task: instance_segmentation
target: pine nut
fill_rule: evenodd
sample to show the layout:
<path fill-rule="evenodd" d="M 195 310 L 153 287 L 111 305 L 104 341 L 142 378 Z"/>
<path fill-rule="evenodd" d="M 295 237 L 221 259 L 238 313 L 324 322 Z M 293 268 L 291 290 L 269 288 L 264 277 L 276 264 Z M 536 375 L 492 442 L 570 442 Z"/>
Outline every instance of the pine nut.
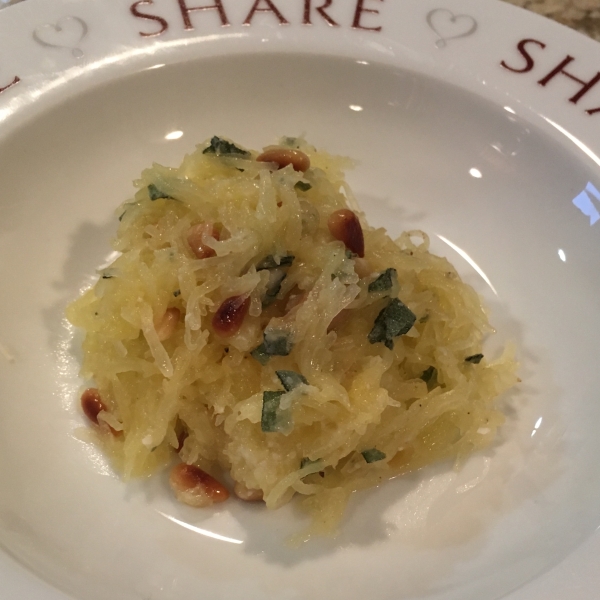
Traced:
<path fill-rule="evenodd" d="M 95 424 L 108 429 L 114 436 L 121 436 L 124 432 L 116 430 L 105 422 L 100 423 L 98 417 L 101 411 L 106 411 L 106 407 L 102 401 L 99 391 L 95 388 L 88 388 L 83 393 L 80 400 L 83 411 L 87 418 Z"/>
<path fill-rule="evenodd" d="M 89 388 L 84 391 L 81 397 L 81 405 L 84 413 L 88 419 L 97 425 L 99 424 L 98 418 L 98 414 L 106 409 L 101 399 L 98 389 L 94 388 Z"/>
<path fill-rule="evenodd" d="M 310 159 L 306 154 L 298 150 L 280 147 L 272 147 L 266 149 L 255 159 L 260 162 L 268 162 L 277 164 L 279 169 L 283 168 L 291 164 L 294 170 L 297 171 L 304 172 L 310 168 Z"/>
<path fill-rule="evenodd" d="M 364 238 L 361 224 L 358 218 L 354 212 L 348 209 L 341 209 L 332 213 L 328 220 L 328 227 L 331 234 L 334 238 L 344 243 L 347 249 L 362 258 L 364 257 Z"/>
<path fill-rule="evenodd" d="M 213 317 L 212 322 L 213 329 L 219 334 L 223 336 L 231 336 L 238 332 L 241 327 L 250 307 L 250 296 L 246 295 L 240 295 L 227 298 L 218 309 Z"/>
<path fill-rule="evenodd" d="M 169 481 L 171 487 L 179 501 L 188 505 L 196 507 L 206 507 L 215 503 L 219 503 L 228 499 L 229 493 L 227 489 L 213 477 L 198 467 L 181 463 L 171 469 Z"/>
<path fill-rule="evenodd" d="M 219 233 L 215 228 L 213 224 L 207 223 L 201 223 L 191 227 L 188 231 L 187 236 L 187 242 L 196 258 L 201 259 L 217 256 L 214 249 L 205 244 L 203 240 L 204 235 L 208 235 L 219 241 Z"/>

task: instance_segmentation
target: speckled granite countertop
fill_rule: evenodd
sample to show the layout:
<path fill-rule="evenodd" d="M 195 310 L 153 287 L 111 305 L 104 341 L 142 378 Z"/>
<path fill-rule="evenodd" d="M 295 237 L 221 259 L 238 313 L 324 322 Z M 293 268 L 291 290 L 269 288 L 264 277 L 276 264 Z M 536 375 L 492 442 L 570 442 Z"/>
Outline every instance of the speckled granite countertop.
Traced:
<path fill-rule="evenodd" d="M 600 0 L 503 0 L 511 4 L 528 9 L 542 15 L 546 16 L 575 29 L 599 41 L 600 41 Z"/>
<path fill-rule="evenodd" d="M 502 0 L 509 3 L 532 11 L 555 20 L 600 41 L 600 0 Z M 18 3 L 23 0 L 0 0 L 0 8 Z"/>

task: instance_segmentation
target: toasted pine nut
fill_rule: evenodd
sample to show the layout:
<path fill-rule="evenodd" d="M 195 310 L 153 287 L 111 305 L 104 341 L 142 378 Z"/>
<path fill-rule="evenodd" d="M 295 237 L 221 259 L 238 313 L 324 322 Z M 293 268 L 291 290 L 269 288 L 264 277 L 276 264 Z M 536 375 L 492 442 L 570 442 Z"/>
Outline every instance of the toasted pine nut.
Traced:
<path fill-rule="evenodd" d="M 218 309 L 213 317 L 212 322 L 213 329 L 222 336 L 231 336 L 238 332 L 241 327 L 250 307 L 250 296 L 246 295 L 240 295 L 227 298 Z"/>
<path fill-rule="evenodd" d="M 106 407 L 102 401 L 99 391 L 95 388 L 88 388 L 83 393 L 80 400 L 81 402 L 82 409 L 87 418 L 95 424 L 103 427 L 107 427 L 114 436 L 120 436 L 124 432 L 116 430 L 105 422 L 99 423 L 98 415 L 103 411 L 106 411 Z"/>
<path fill-rule="evenodd" d="M 98 414 L 106 409 L 101 399 L 98 389 L 94 388 L 89 388 L 84 391 L 81 397 L 81 405 L 84 413 L 88 419 L 97 425 L 98 423 Z"/>
<path fill-rule="evenodd" d="M 332 213 L 328 220 L 328 227 L 331 234 L 334 238 L 343 242 L 350 251 L 362 258 L 364 257 L 364 238 L 361 224 L 358 218 L 354 212 L 348 209 L 341 209 Z"/>
<path fill-rule="evenodd" d="M 174 332 L 181 315 L 180 310 L 174 307 L 171 307 L 166 310 L 164 315 L 160 322 L 156 327 L 156 331 L 159 339 L 161 342 L 167 340 Z"/>
<path fill-rule="evenodd" d="M 283 168 L 291 164 L 294 170 L 304 172 L 310 168 L 310 159 L 306 154 L 299 150 L 280 147 L 272 147 L 266 149 L 255 159 L 260 162 L 269 162 L 277 164 L 279 169 Z"/>
<path fill-rule="evenodd" d="M 227 500 L 229 496 L 228 490 L 219 482 L 213 477 L 198 467 L 184 463 L 180 463 L 171 470 L 169 481 L 171 487 L 179 501 L 188 505 L 196 507 L 204 507 Z"/>
<path fill-rule="evenodd" d="M 246 486 L 242 483 L 236 482 L 234 486 L 234 492 L 237 497 L 244 501 L 250 502 L 254 502 L 259 501 L 263 499 L 263 494 L 262 490 L 258 489 L 251 489 Z"/>
<path fill-rule="evenodd" d="M 216 255 L 214 249 L 206 245 L 203 240 L 204 235 L 208 235 L 217 240 L 219 239 L 219 233 L 215 228 L 213 224 L 207 223 L 201 223 L 191 227 L 188 231 L 187 236 L 187 242 L 196 258 L 200 259 L 212 257 Z"/>

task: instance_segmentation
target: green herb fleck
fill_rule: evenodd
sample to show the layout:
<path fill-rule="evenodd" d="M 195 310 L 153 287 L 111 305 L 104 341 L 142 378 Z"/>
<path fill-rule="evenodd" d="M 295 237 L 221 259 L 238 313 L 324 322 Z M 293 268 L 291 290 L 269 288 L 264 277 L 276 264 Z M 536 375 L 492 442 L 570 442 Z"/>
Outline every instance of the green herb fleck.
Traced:
<path fill-rule="evenodd" d="M 173 197 L 166 194 L 158 189 L 155 184 L 148 185 L 148 190 L 149 196 L 151 201 L 155 201 L 159 199 L 174 199 Z"/>
<path fill-rule="evenodd" d="M 421 374 L 420 379 L 422 379 L 425 383 L 429 383 L 433 378 L 437 376 L 437 371 L 436 367 L 430 366 Z"/>
<path fill-rule="evenodd" d="M 420 379 L 426 383 L 428 390 L 432 390 L 439 385 L 437 377 L 438 375 L 438 371 L 435 367 L 431 366 L 421 373 Z"/>
<path fill-rule="evenodd" d="M 271 270 L 270 273 L 269 281 L 267 285 L 265 296 L 262 301 L 262 306 L 264 307 L 268 306 L 275 300 L 281 289 L 282 283 L 286 277 L 286 273 L 281 269 L 279 270 Z"/>
<path fill-rule="evenodd" d="M 386 454 L 374 448 L 368 449 L 361 452 L 362 455 L 367 463 L 371 463 L 376 462 L 382 460 L 386 458 Z"/>
<path fill-rule="evenodd" d="M 285 356 L 289 355 L 292 349 L 293 345 L 290 335 L 287 332 L 279 330 L 270 330 L 269 332 L 265 331 L 263 335 L 264 340 L 263 344 L 266 354 L 270 355 Z"/>
<path fill-rule="evenodd" d="M 290 391 L 303 384 L 308 386 L 308 382 L 304 376 L 296 372 L 288 370 L 280 370 L 275 372 L 284 387 L 286 391 Z"/>
<path fill-rule="evenodd" d="M 216 156 L 235 155 L 246 157 L 250 156 L 251 153 L 238 147 L 234 144 L 218 137 L 219 136 L 213 136 L 208 147 L 203 150 L 203 154 L 215 154 Z"/>
<path fill-rule="evenodd" d="M 277 431 L 277 413 L 279 408 L 281 397 L 285 392 L 281 391 L 263 391 L 263 402 L 261 420 L 261 428 L 263 432 L 273 432 Z"/>
<path fill-rule="evenodd" d="M 126 213 L 126 211 L 124 211 L 118 218 L 119 222 L 121 222 L 123 218 Z"/>
<path fill-rule="evenodd" d="M 429 320 L 430 316 L 431 315 L 427 314 L 425 315 L 419 319 L 419 323 L 425 323 Z"/>
<path fill-rule="evenodd" d="M 267 353 L 266 348 L 264 343 L 261 344 L 251 352 L 251 356 L 256 360 L 262 365 L 265 366 L 268 362 L 270 358 L 270 354 Z"/>
<path fill-rule="evenodd" d="M 109 279 L 113 278 L 113 276 L 108 274 L 103 274 L 102 277 L 102 279 Z"/>
<path fill-rule="evenodd" d="M 346 258 L 351 259 L 353 259 L 358 256 L 357 254 L 347 249 L 346 248 L 345 253 Z"/>
<path fill-rule="evenodd" d="M 290 335 L 284 331 L 278 330 L 264 331 L 263 338 L 264 342 L 251 352 L 251 356 L 257 360 L 263 366 L 267 364 L 271 356 L 286 356 L 290 354 L 293 346 Z"/>
<path fill-rule="evenodd" d="M 177 297 L 181 295 L 181 291 L 179 290 L 177 290 L 173 292 L 173 296 L 176 297 Z"/>
<path fill-rule="evenodd" d="M 313 460 L 312 460 L 307 457 L 305 457 L 301 459 L 300 466 L 301 469 L 307 466 L 314 464 L 319 463 L 321 459 Z"/>
<path fill-rule="evenodd" d="M 278 268 L 282 266 L 289 266 L 293 263 L 295 256 L 291 255 L 287 255 L 280 257 L 280 261 L 281 262 L 277 263 L 273 255 L 269 255 L 261 260 L 256 266 L 256 270 L 258 271 Z"/>
<path fill-rule="evenodd" d="M 390 300 L 387 306 L 381 310 L 375 321 L 372 329 L 368 336 L 369 342 L 373 344 L 379 342 L 383 342 L 387 348 L 393 349 L 394 345 L 393 338 L 406 334 L 413 327 L 416 317 L 409 308 L 398 299 L 395 298 Z"/>
<path fill-rule="evenodd" d="M 479 354 L 475 354 L 465 358 L 465 362 L 466 362 L 474 364 L 479 364 L 484 357 L 484 355 L 480 353 Z"/>
<path fill-rule="evenodd" d="M 308 182 L 298 181 L 294 186 L 295 189 L 301 191 L 305 192 L 311 189 L 312 185 Z"/>
<path fill-rule="evenodd" d="M 373 282 L 369 284 L 368 288 L 368 292 L 378 292 L 390 290 L 397 281 L 397 271 L 393 268 L 388 268 L 377 277 Z"/>

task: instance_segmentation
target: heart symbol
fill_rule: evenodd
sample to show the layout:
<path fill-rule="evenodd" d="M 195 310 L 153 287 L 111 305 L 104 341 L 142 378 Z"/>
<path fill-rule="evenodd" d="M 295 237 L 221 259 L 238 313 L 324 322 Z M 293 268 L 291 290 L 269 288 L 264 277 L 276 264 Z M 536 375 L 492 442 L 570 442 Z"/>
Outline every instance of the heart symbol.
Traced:
<path fill-rule="evenodd" d="M 448 9 L 440 8 L 430 11 L 427 15 L 427 22 L 430 28 L 437 34 L 438 38 L 436 45 L 439 49 L 446 46 L 449 40 L 465 37 L 472 35 L 478 29 L 478 23 L 472 16 L 463 14 L 456 15 Z"/>
<path fill-rule="evenodd" d="M 45 47 L 49 47 L 65 49 L 70 49 L 74 57 L 80 59 L 85 55 L 79 47 L 80 43 L 88 33 L 88 24 L 80 18 L 75 16 L 68 16 L 62 18 L 54 24 L 46 24 L 38 26 L 34 31 L 32 35 L 34 40 L 39 44 Z"/>

